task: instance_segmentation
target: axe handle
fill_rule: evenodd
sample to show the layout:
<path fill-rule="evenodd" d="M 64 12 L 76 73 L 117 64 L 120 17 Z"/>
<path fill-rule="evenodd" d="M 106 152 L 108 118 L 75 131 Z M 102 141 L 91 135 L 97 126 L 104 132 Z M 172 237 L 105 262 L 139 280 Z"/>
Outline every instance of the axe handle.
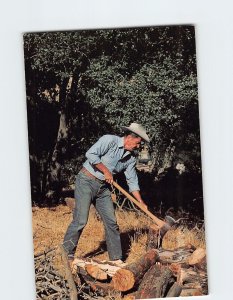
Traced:
<path fill-rule="evenodd" d="M 145 213 L 160 227 L 158 228 L 162 228 L 166 223 L 158 218 L 145 208 L 144 205 L 143 205 L 132 196 L 119 185 L 114 181 L 112 182 L 113 186 L 115 187 L 124 195 L 131 201 L 135 204 Z"/>

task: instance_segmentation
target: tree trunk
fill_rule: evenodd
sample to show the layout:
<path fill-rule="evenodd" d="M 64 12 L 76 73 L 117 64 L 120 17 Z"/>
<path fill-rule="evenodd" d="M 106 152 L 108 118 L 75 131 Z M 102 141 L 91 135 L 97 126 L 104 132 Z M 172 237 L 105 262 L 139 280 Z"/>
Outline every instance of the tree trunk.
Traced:
<path fill-rule="evenodd" d="M 142 257 L 136 262 L 129 265 L 123 269 L 118 270 L 114 275 L 112 279 L 113 285 L 115 290 L 120 291 L 127 291 L 139 284 L 140 281 L 149 268 L 155 264 L 155 263 L 158 259 L 158 252 L 154 249 L 152 249 L 149 251 Z"/>
<path fill-rule="evenodd" d="M 68 79 L 64 79 L 62 86 L 60 90 L 59 100 L 60 104 L 60 118 L 58 131 L 56 141 L 49 160 L 49 168 L 47 177 L 46 190 L 46 197 L 53 200 L 58 196 L 59 196 L 61 187 L 60 183 L 61 179 L 61 166 L 63 162 L 63 158 L 65 153 L 67 149 L 67 143 L 68 131 L 66 111 L 67 102 L 67 98 L 71 88 L 72 84 L 72 76 Z"/>

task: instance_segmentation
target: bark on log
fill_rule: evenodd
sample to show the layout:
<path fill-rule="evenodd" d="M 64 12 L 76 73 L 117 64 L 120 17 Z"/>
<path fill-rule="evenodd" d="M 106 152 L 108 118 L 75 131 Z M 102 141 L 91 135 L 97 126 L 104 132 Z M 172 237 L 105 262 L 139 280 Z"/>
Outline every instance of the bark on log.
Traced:
<path fill-rule="evenodd" d="M 160 298 L 165 298 L 167 293 L 175 282 L 175 278 L 169 268 L 162 268 L 156 265 L 153 265 L 143 278 L 143 279 L 136 294 L 136 299 Z"/>
<path fill-rule="evenodd" d="M 149 229 L 147 237 L 146 248 L 148 252 L 151 249 L 157 249 L 159 246 L 160 242 L 159 227 L 156 225 L 154 224 L 150 226 Z"/>
<path fill-rule="evenodd" d="M 94 278 L 99 279 L 101 278 L 96 278 L 96 272 L 100 271 L 99 272 L 100 275 L 101 273 L 103 277 L 106 277 L 107 275 L 111 277 L 121 268 L 113 265 L 109 263 L 102 262 L 94 260 L 82 259 L 74 259 L 73 264 L 77 267 L 79 267 L 86 270 L 88 274 L 92 276 Z M 101 279 L 104 280 L 108 278 L 106 278 Z M 104 274 L 105 272 L 105 276 Z"/>
<path fill-rule="evenodd" d="M 90 281 L 86 281 L 86 282 L 90 287 L 92 291 L 97 292 L 97 291 L 101 293 L 103 295 L 108 295 L 110 293 L 116 292 L 115 291 L 111 283 L 104 283 L 93 281 L 95 282 Z"/>
<path fill-rule="evenodd" d="M 149 251 L 142 257 L 136 262 L 129 265 L 123 269 L 118 270 L 114 275 L 112 279 L 113 285 L 115 290 L 120 291 L 127 291 L 134 287 L 134 286 L 139 284 L 140 281 L 149 268 L 155 264 L 155 263 L 158 259 L 158 252 L 154 249 L 152 249 Z"/>

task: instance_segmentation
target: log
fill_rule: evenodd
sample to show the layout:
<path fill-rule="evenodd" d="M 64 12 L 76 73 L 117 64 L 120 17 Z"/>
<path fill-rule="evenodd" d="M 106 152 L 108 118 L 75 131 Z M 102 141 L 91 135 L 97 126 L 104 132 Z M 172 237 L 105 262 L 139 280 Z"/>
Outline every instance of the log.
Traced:
<path fill-rule="evenodd" d="M 197 272 L 196 272 L 192 269 L 191 268 L 187 269 L 181 268 L 177 277 L 177 282 L 181 285 L 183 285 L 185 283 L 189 283 L 198 282 L 199 280 L 199 276 Z"/>
<path fill-rule="evenodd" d="M 182 288 L 176 281 L 171 287 L 168 292 L 166 296 L 167 297 L 179 297 L 182 291 Z"/>
<path fill-rule="evenodd" d="M 124 292 L 129 290 L 135 286 L 139 284 L 140 281 L 149 268 L 155 264 L 158 259 L 158 253 L 155 249 L 151 249 L 143 256 L 137 261 L 136 262 L 131 264 L 124 268 L 119 270 L 114 274 L 112 279 L 113 285 L 115 290 Z"/>
<path fill-rule="evenodd" d="M 68 282 L 70 289 L 70 299 L 73 300 L 77 300 L 77 290 L 73 277 L 68 260 L 67 254 L 63 246 L 64 245 L 59 245 L 60 250 L 61 252 L 62 258 L 64 265 L 64 266 L 66 273 L 66 278 Z"/>
<path fill-rule="evenodd" d="M 163 263 L 163 264 L 182 263 L 187 263 L 188 258 L 190 257 L 194 250 L 193 249 L 193 248 L 182 247 L 174 250 L 170 250 L 160 249 L 159 252 L 159 262 Z"/>
<path fill-rule="evenodd" d="M 98 260 L 79 259 L 75 258 L 77 259 L 74 259 L 73 264 L 77 267 L 79 267 L 86 270 L 88 274 L 95 278 L 99 280 L 104 280 L 108 278 L 105 276 L 109 276 L 111 277 L 121 268 L 109 263 L 97 261 Z M 101 275 L 104 278 L 102 279 L 101 279 Z M 98 273 L 98 278 L 96 277 L 97 275 Z"/>
<path fill-rule="evenodd" d="M 201 264 L 205 261 L 206 257 L 206 253 L 205 249 L 202 248 L 198 248 L 198 250 L 197 248 L 189 258 L 188 261 L 189 265 L 193 265 L 192 266 L 196 265 Z"/>
<path fill-rule="evenodd" d="M 162 298 L 166 297 L 166 294 L 168 290 L 172 287 L 175 282 L 175 278 L 172 273 L 170 269 L 166 267 L 162 268 L 156 265 L 153 265 L 145 275 L 142 281 L 136 294 L 136 299 L 160 298 Z"/>
<path fill-rule="evenodd" d="M 85 270 L 86 268 L 87 273 L 97 280 L 104 281 L 108 279 L 108 276 L 106 272 L 102 270 L 101 269 L 99 266 L 90 264 L 87 264 Z"/>
<path fill-rule="evenodd" d="M 90 286 L 91 290 L 95 292 L 99 292 L 103 295 L 109 295 L 111 293 L 115 292 L 115 291 L 111 283 L 105 283 L 99 282 L 93 281 L 95 282 L 90 281 L 86 281 L 86 283 Z"/>

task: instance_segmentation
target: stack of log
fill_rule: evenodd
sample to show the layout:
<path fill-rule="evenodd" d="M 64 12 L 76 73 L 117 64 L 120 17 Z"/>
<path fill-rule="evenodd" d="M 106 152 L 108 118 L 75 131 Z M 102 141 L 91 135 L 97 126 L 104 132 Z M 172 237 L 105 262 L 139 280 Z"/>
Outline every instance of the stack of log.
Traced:
<path fill-rule="evenodd" d="M 92 259 L 75 259 L 72 266 L 73 278 L 77 285 L 87 285 L 93 291 L 102 296 L 109 295 L 109 293 L 120 292 L 124 298 L 128 300 L 137 299 L 160 298 L 184 296 L 191 296 L 204 295 L 208 293 L 207 288 L 206 254 L 204 249 L 200 248 L 196 249 L 191 245 L 173 250 L 167 250 L 157 247 L 159 234 L 153 227 L 148 233 L 147 252 L 137 261 L 128 265 L 120 267 L 106 262 L 102 262 Z"/>

